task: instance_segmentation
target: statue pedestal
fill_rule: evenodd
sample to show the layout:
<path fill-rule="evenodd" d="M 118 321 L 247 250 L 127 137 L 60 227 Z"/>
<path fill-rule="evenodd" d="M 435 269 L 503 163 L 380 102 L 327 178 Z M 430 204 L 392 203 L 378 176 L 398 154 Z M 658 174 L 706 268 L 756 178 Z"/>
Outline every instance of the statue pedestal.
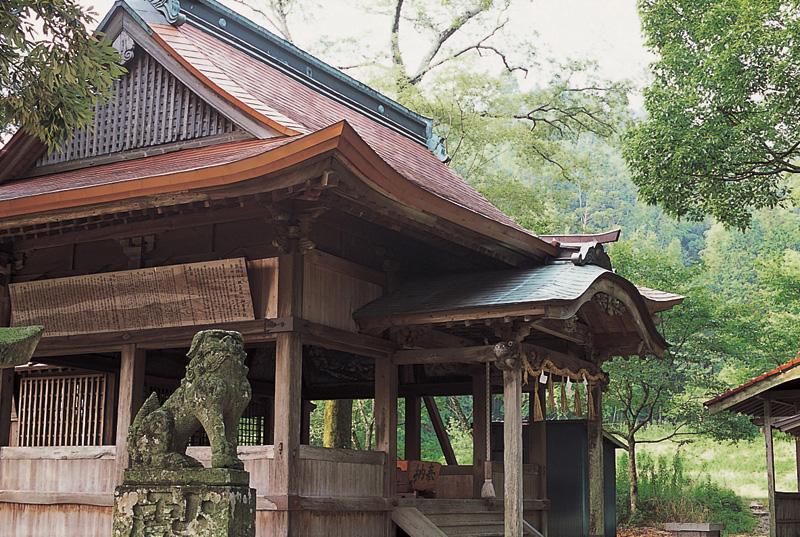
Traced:
<path fill-rule="evenodd" d="M 243 471 L 220 469 L 193 469 L 163 470 L 134 468 L 125 471 L 123 484 L 115 489 L 113 516 L 113 537 L 175 537 L 189 535 L 196 537 L 255 537 L 255 490 L 249 487 L 249 474 Z"/>

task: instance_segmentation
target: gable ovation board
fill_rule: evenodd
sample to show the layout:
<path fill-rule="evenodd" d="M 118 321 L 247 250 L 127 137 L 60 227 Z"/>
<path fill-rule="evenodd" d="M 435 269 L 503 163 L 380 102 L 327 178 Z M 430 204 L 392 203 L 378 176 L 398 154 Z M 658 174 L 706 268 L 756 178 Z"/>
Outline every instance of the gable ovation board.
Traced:
<path fill-rule="evenodd" d="M 141 269 L 12 284 L 9 286 L 12 305 L 12 325 L 19 326 L 38 324 L 45 325 L 45 336 L 55 336 L 164 327 L 187 326 L 255 319 L 245 260 L 240 258 L 206 262 Z"/>

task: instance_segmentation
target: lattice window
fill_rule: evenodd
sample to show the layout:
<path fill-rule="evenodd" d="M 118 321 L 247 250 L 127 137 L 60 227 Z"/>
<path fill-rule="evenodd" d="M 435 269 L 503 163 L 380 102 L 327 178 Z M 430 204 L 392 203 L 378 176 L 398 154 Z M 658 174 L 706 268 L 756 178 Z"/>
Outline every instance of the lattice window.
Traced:
<path fill-rule="evenodd" d="M 106 374 L 77 374 L 54 376 L 33 376 L 21 378 L 18 411 L 18 445 L 22 447 L 80 446 L 102 445 L 103 441 L 106 407 Z"/>

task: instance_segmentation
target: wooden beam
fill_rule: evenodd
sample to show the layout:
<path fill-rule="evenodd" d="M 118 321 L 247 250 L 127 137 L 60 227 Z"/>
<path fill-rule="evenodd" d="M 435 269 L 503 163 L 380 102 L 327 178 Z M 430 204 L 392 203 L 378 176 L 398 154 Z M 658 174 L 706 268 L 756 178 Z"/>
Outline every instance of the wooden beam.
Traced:
<path fill-rule="evenodd" d="M 759 381 L 742 389 L 735 393 L 723 398 L 713 400 L 706 405 L 711 413 L 716 413 L 730 408 L 749 399 L 762 394 L 772 388 L 793 380 L 800 378 L 800 366 L 796 366 L 782 372 Z"/>
<path fill-rule="evenodd" d="M 580 345 L 588 345 L 592 340 L 592 334 L 586 327 L 576 322 L 573 331 L 567 330 L 564 326 L 564 321 L 546 320 L 542 320 L 532 324 L 531 327 L 535 330 L 539 332 L 554 336 L 558 338 L 573 342 Z"/>
<path fill-rule="evenodd" d="M 519 367 L 503 369 L 504 399 L 504 467 L 504 537 L 523 537 L 523 481 L 522 424 L 521 406 L 522 402 L 522 373 Z"/>
<path fill-rule="evenodd" d="M 546 308 L 536 305 L 515 304 L 506 306 L 471 308 L 434 312 L 417 313 L 376 317 L 360 318 L 356 320 L 361 329 L 370 333 L 378 333 L 388 328 L 403 326 L 441 324 L 452 322 L 499 319 L 519 317 L 536 317 L 543 316 L 546 312 Z"/>
<path fill-rule="evenodd" d="M 404 397 L 405 405 L 404 456 L 406 460 L 421 460 L 421 398 L 417 396 L 412 395 Z"/>
<path fill-rule="evenodd" d="M 121 484 L 123 471 L 128 467 L 129 461 L 127 446 L 128 429 L 143 402 L 146 358 L 145 351 L 138 348 L 133 344 L 126 344 L 122 349 L 120 360 L 120 370 L 117 403 L 116 450 L 116 482 Z"/>
<path fill-rule="evenodd" d="M 764 420 L 763 431 L 765 439 L 768 493 L 769 513 L 769 533 L 770 537 L 776 537 L 777 533 L 777 512 L 775 502 L 776 497 L 775 490 L 775 478 L 774 451 L 772 427 L 771 402 L 767 400 L 763 402 L 763 410 Z"/>
<path fill-rule="evenodd" d="M 90 333 L 62 336 L 43 336 L 33 357 L 61 356 L 110 352 L 119 352 L 124 345 L 133 344 L 142 349 L 188 348 L 194 335 L 200 330 L 219 328 L 241 332 L 247 344 L 273 341 L 277 338 L 273 330 L 275 320 L 257 319 L 258 320 L 175 327 L 157 328 L 123 331 Z"/>
<path fill-rule="evenodd" d="M 386 459 L 384 467 L 384 497 L 393 498 L 396 493 L 395 483 L 396 479 L 397 439 L 397 408 L 398 368 L 390 359 L 384 358 L 375 361 L 375 386 L 374 411 L 376 438 L 376 449 L 386 453 Z"/>
<path fill-rule="evenodd" d="M 239 221 L 262 217 L 267 214 L 265 208 L 259 204 L 242 206 L 197 210 L 187 214 L 168 216 L 130 223 L 113 223 L 99 227 L 83 230 L 77 229 L 36 238 L 14 239 L 14 248 L 18 251 L 24 251 L 87 242 L 134 237 L 161 233 L 175 230 L 195 227 L 218 223 L 223 223 Z"/>
<path fill-rule="evenodd" d="M 432 396 L 424 396 L 423 398 L 427 411 L 446 461 L 447 465 L 457 465 L 458 463 L 447 432 L 434 397 Z"/>
<path fill-rule="evenodd" d="M 480 346 L 434 349 L 422 349 L 400 350 L 394 352 L 393 357 L 393 361 L 397 365 L 433 364 L 452 363 L 482 363 L 495 361 L 494 348 L 493 344 Z"/>
<path fill-rule="evenodd" d="M 603 436 L 602 415 L 602 391 L 599 385 L 589 388 L 592 390 L 594 410 L 594 418 L 587 421 L 588 454 L 589 532 L 589 537 L 603 537 L 605 533 L 604 478 Z"/>

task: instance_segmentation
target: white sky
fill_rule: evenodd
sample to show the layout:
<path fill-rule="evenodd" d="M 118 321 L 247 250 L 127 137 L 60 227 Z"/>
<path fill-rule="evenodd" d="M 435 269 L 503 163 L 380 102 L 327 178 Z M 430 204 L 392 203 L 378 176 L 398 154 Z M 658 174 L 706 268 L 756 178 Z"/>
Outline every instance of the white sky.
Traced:
<path fill-rule="evenodd" d="M 647 66 L 653 56 L 643 47 L 638 14 L 636 10 L 636 0 L 517 0 L 509 13 L 508 31 L 527 37 L 535 42 L 538 58 L 562 61 L 570 59 L 595 61 L 601 78 L 617 81 L 632 81 L 637 89 L 645 85 L 648 77 Z M 366 13 L 363 7 L 343 0 L 313 1 L 312 14 L 306 16 L 306 20 L 293 20 L 292 30 L 297 46 L 314 50 L 313 45 L 321 30 L 328 39 L 357 39 L 365 47 L 374 42 L 370 35 L 385 39 L 387 18 L 371 13 Z M 422 39 L 417 43 L 406 34 L 401 43 L 409 58 L 420 57 L 427 48 Z M 82 5 L 93 8 L 101 19 L 113 4 L 113 0 L 81 0 Z M 233 0 L 221 0 L 230 7 L 259 22 L 257 16 Z M 641 108 L 641 99 L 637 91 L 630 99 L 633 109 Z M 331 60 L 323 55 L 322 60 Z"/>

